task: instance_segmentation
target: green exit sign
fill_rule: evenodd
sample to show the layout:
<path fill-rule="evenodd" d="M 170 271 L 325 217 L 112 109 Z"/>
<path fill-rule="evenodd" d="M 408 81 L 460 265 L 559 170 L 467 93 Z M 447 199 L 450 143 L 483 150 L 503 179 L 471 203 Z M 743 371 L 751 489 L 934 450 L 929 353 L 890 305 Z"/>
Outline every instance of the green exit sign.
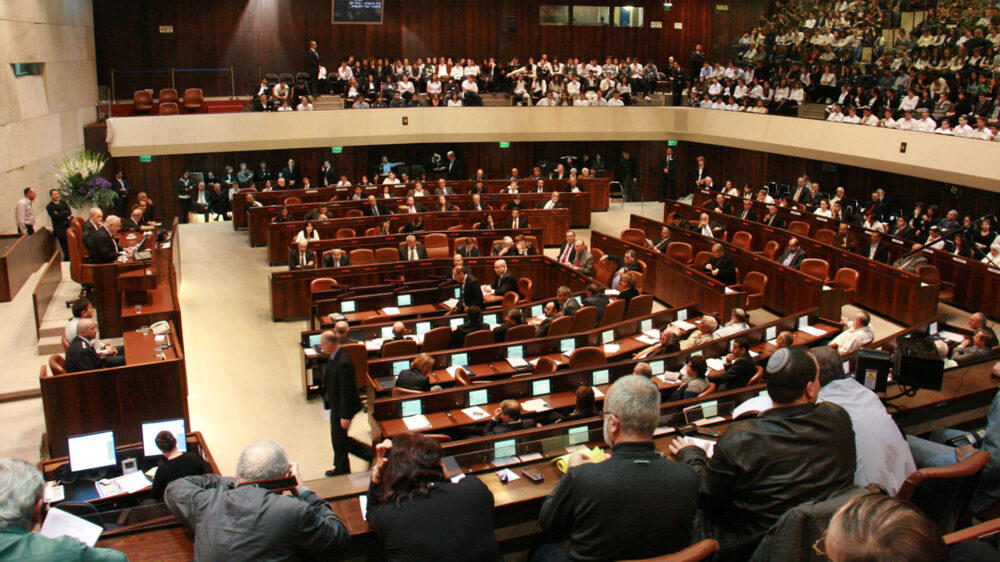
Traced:
<path fill-rule="evenodd" d="M 678 145 L 678 141 L 668 141 L 668 145 L 669 147 L 673 147 Z"/>
<path fill-rule="evenodd" d="M 149 163 L 152 161 L 152 157 L 147 155 L 148 156 L 140 156 L 139 158 L 140 162 L 145 163 Z"/>
<path fill-rule="evenodd" d="M 331 152 L 334 154 L 341 154 L 343 151 L 343 147 L 331 147 Z"/>
<path fill-rule="evenodd" d="M 499 142 L 499 147 L 502 148 L 509 148 L 510 146 L 510 142 Z"/>

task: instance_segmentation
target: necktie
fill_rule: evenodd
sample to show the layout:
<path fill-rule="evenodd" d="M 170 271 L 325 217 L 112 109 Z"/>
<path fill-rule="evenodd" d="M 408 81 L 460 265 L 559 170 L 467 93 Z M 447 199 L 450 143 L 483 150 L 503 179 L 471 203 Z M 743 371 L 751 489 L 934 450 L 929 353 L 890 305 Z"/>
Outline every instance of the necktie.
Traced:
<path fill-rule="evenodd" d="M 703 235 L 709 237 L 714 237 L 711 228 L 707 225 L 703 227 L 702 232 Z"/>
<path fill-rule="evenodd" d="M 373 205 L 373 212 L 375 216 L 378 216 L 379 214 L 377 203 L 376 203 L 374 204 Z"/>
<path fill-rule="evenodd" d="M 305 254 L 304 252 L 300 252 L 300 266 L 304 267 L 305 265 Z"/>
<path fill-rule="evenodd" d="M 409 260 L 411 261 L 415 261 L 416 259 L 415 247 L 410 249 L 410 253 Z"/>
<path fill-rule="evenodd" d="M 794 254 L 790 252 L 787 256 L 783 262 L 783 265 L 788 266 L 793 259 L 794 255 Z"/>
<path fill-rule="evenodd" d="M 564 263 L 568 263 L 570 253 L 572 249 L 572 245 L 571 245 L 567 243 L 565 251 L 562 254 L 559 259 L 560 262 Z"/>
<path fill-rule="evenodd" d="M 873 245 L 871 245 L 869 259 L 874 259 L 874 256 L 876 252 L 877 246 Z"/>

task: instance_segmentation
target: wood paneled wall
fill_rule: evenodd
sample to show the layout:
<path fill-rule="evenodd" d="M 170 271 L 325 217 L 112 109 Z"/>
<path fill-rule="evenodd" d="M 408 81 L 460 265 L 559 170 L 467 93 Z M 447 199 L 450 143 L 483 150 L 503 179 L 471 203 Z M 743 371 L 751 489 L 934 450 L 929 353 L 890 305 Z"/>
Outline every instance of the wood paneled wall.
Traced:
<path fill-rule="evenodd" d="M 426 165 L 433 153 L 443 154 L 454 149 L 470 177 L 479 166 L 492 178 L 503 177 L 515 166 L 523 176 L 529 174 L 532 165 L 540 160 L 556 161 L 563 155 L 601 154 L 609 171 L 613 171 L 623 150 L 628 150 L 637 161 L 640 186 L 646 201 L 659 199 L 661 180 L 659 161 L 667 146 L 666 142 L 638 142 L 512 143 L 509 148 L 501 149 L 497 143 L 433 144 L 345 147 L 342 154 L 332 154 L 330 148 L 164 156 L 153 156 L 150 163 L 140 162 L 138 158 L 113 158 L 106 168 L 109 174 L 120 168 L 136 188 L 147 191 L 157 204 L 160 216 L 171 216 L 178 211 L 173 188 L 183 170 L 223 172 L 224 166 L 247 162 L 252 169 L 263 159 L 277 172 L 290 157 L 295 159 L 303 173 L 315 177 L 324 159 L 329 159 L 337 171 L 356 182 L 365 174 L 371 174 L 383 155 L 394 161 Z M 850 197 L 867 198 L 875 188 L 886 189 L 891 206 L 907 209 L 919 201 L 977 217 L 1000 211 L 1000 194 L 972 188 L 952 185 L 879 171 L 757 151 L 681 142 L 674 150 L 677 160 L 677 195 L 690 193 L 696 156 L 705 155 L 717 185 L 731 178 L 739 188 L 746 183 L 758 187 L 770 181 L 792 185 L 798 175 L 805 173 L 820 183 L 824 191 L 831 192 L 838 186 L 845 186 Z M 102 150 L 100 143 L 88 143 L 88 150 Z"/>
<path fill-rule="evenodd" d="M 636 56 L 643 60 L 653 59 L 661 68 L 669 56 L 675 56 L 686 69 L 689 53 L 698 42 L 717 57 L 724 51 L 723 37 L 747 31 L 764 11 L 768 0 L 744 0 L 729 3 L 727 12 L 715 9 L 720 0 L 677 0 L 670 11 L 663 11 L 662 0 L 578 0 L 573 4 L 610 6 L 631 5 L 644 8 L 644 28 L 624 28 L 539 25 L 539 5 L 559 2 L 552 0 L 386 0 L 383 25 L 331 25 L 331 0 L 213 0 L 206 2 L 165 2 L 149 0 L 104 0 L 93 3 L 99 84 L 110 84 L 110 70 L 136 70 L 235 67 L 237 95 L 248 93 L 258 80 L 259 73 L 307 71 L 306 50 L 308 40 L 317 40 L 323 64 L 332 72 L 347 55 L 417 59 L 430 56 L 486 58 L 494 55 L 501 61 L 517 55 L 523 62 L 530 56 L 598 58 Z M 208 95 L 229 94 L 229 73 L 176 73 L 177 88 L 202 87 Z M 170 87 L 170 74 L 133 74 L 116 78 L 117 97 L 127 99 L 135 89 Z M 173 25 L 174 33 L 165 34 L 158 31 L 160 25 Z M 508 29 L 508 17 L 518 18 L 516 29 Z M 650 29 L 649 21 L 662 21 L 662 29 Z"/>

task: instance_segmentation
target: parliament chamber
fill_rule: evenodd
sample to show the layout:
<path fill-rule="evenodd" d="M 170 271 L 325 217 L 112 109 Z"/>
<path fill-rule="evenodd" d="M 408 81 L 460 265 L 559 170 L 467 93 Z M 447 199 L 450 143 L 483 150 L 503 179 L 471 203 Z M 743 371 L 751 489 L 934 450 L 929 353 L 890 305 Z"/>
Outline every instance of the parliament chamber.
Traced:
<path fill-rule="evenodd" d="M 773 100 L 783 111 L 711 111 L 693 99 L 718 76 L 698 74 L 701 63 L 778 75 L 797 48 L 771 41 L 759 63 L 748 55 L 752 37 L 774 34 L 811 9 L 842 31 L 862 20 L 884 27 L 861 48 L 835 47 L 838 62 L 817 58 L 824 46 L 804 24 L 813 58 L 866 76 L 916 33 L 955 7 L 933 2 L 685 2 L 550 6 L 541 2 L 375 1 L 356 8 L 354 0 L 222 0 L 201 6 L 78 1 L 89 20 L 97 115 L 79 126 L 80 147 L 108 160 L 102 175 L 123 186 L 117 204 L 78 207 L 61 232 L 42 209 L 55 182 L 39 179 L 35 232 L 0 236 L 0 305 L 13 375 L 0 397 L 0 456 L 29 460 L 45 482 L 44 502 L 100 526 L 96 547 L 117 550 L 135 561 L 265 557 L 249 547 L 277 523 L 198 521 L 177 484 L 206 485 L 199 493 L 294 499 L 294 508 L 321 514 L 308 533 L 269 545 L 288 559 L 406 560 L 449 547 L 458 559 L 476 559 L 471 525 L 484 522 L 488 555 L 505 560 L 773 560 L 837 558 L 834 522 L 864 496 L 895 500 L 931 526 L 929 541 L 952 552 L 972 543 L 996 555 L 1000 513 L 993 453 L 1000 454 L 1000 345 L 994 331 L 1000 315 L 1000 143 L 810 117 L 824 107 L 825 82 L 811 87 L 796 113 Z M 808 449 L 817 427 L 784 428 L 742 475 L 724 474 L 741 436 L 785 414 L 787 408 L 851 414 L 847 486 L 785 498 L 834 476 L 827 442 Z M 606 511 L 636 529 L 660 528 L 686 501 L 679 493 L 651 513 L 646 503 L 665 493 L 637 478 L 601 484 L 636 494 L 617 502 L 602 491 L 570 498 L 567 488 L 612 478 L 634 454 L 636 466 L 663 461 L 694 482 L 691 530 L 601 536 L 592 513 Z M 403 443 L 420 443 L 433 453 L 431 485 L 401 501 L 383 492 L 409 483 L 392 469 Z M 384 517 L 428 505 L 435 487 L 478 494 L 493 509 L 423 512 L 402 532 Z M 974 72 L 987 73 L 998 10 L 960 1 L 988 25 L 960 19 L 983 60 Z M 746 523 L 754 502 L 773 519 L 749 541 L 734 541 L 714 518 Z M 279 448 L 279 473 L 247 472 L 257 446 Z M 865 419 L 824 391 L 845 381 L 868 408 Z M 546 92 L 565 88 L 562 77 L 580 86 L 579 101 L 545 108 Z M 815 367 L 796 402 L 784 399 L 789 371 Z M 439 109 L 434 77 L 442 73 L 455 102 Z M 634 431 L 640 393 L 656 397 Z M 864 477 L 879 462 L 899 481 Z M 199 467 L 188 476 L 172 472 L 179 457 Z M 973 105 L 967 114 L 996 129 L 996 121 Z M 389 87 L 343 79 L 345 68 Z M 311 551 L 326 525 L 339 537 Z M 104 231 L 114 252 L 106 261 L 96 238 Z M 755 471 L 785 470 L 770 483 L 757 481 Z M 351 26 L 341 20 L 375 14 L 379 20 Z M 567 516 L 556 502 L 583 503 Z"/>

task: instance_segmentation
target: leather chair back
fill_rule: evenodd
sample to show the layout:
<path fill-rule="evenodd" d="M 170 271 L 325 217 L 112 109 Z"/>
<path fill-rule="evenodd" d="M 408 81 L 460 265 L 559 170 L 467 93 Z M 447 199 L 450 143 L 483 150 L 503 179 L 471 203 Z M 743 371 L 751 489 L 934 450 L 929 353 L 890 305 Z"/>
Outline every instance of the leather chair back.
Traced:
<path fill-rule="evenodd" d="M 765 244 L 764 248 L 763 253 L 767 258 L 774 261 L 776 257 L 780 248 L 780 244 L 775 240 L 771 240 Z"/>
<path fill-rule="evenodd" d="M 335 236 L 336 239 L 341 239 L 352 238 L 356 237 L 356 233 L 354 229 L 348 228 L 341 228 L 336 231 Z"/>
<path fill-rule="evenodd" d="M 752 234 L 745 231 L 737 231 L 732 236 L 731 242 L 733 245 L 746 250 L 750 250 L 752 243 Z"/>
<path fill-rule="evenodd" d="M 519 294 L 513 291 L 509 291 L 503 295 L 501 308 L 506 309 L 511 308 L 515 306 L 519 300 Z"/>
<path fill-rule="evenodd" d="M 362 210 L 358 209 L 349 209 L 345 212 L 344 216 L 347 217 L 361 217 L 364 215 Z"/>
<path fill-rule="evenodd" d="M 759 308 L 763 306 L 763 298 L 768 282 L 768 277 L 763 273 L 756 271 L 752 271 L 746 274 L 741 287 L 743 291 L 747 292 L 747 299 L 746 308 L 750 310 Z"/>
<path fill-rule="evenodd" d="M 424 245 L 428 258 L 447 258 L 453 256 L 449 248 L 449 243 L 446 235 L 439 233 L 429 233 L 424 238 Z"/>
<path fill-rule="evenodd" d="M 505 342 L 519 341 L 533 338 L 535 333 L 535 327 L 529 324 L 525 324 L 521 325 L 515 326 L 507 330 L 505 338 Z"/>
<path fill-rule="evenodd" d="M 374 263 L 374 254 L 373 250 L 365 248 L 358 249 L 350 250 L 349 258 L 352 265 L 361 265 Z M 398 261 L 398 251 L 395 257 Z"/>
<path fill-rule="evenodd" d="M 692 262 L 693 251 L 692 246 L 685 242 L 670 242 L 667 247 L 666 255 L 671 258 L 685 264 Z"/>
<path fill-rule="evenodd" d="M 422 394 L 422 391 L 402 388 L 398 387 L 393 387 L 391 391 L 391 397 L 407 396 L 417 394 Z"/>
<path fill-rule="evenodd" d="M 548 357 L 542 356 L 534 367 L 532 374 L 536 375 L 541 374 L 551 373 L 556 371 L 558 367 L 554 361 Z"/>
<path fill-rule="evenodd" d="M 607 305 L 605 309 L 604 314 L 598 327 L 602 327 L 623 321 L 626 308 L 626 302 L 622 300 L 615 300 Z"/>
<path fill-rule="evenodd" d="M 643 230 L 634 228 L 630 228 L 621 230 L 620 237 L 623 241 L 632 243 L 645 248 L 646 242 L 645 243 L 646 238 Z"/>
<path fill-rule="evenodd" d="M 533 282 L 531 279 L 524 277 L 518 279 L 518 287 L 520 295 L 524 301 L 531 301 L 532 295 Z"/>
<path fill-rule="evenodd" d="M 134 92 L 134 110 L 137 112 L 150 112 L 153 108 L 153 100 L 152 93 L 146 90 L 138 90 Z"/>
<path fill-rule="evenodd" d="M 911 501 L 916 505 L 936 524 L 943 535 L 968 526 L 972 516 L 970 502 L 979 482 L 983 468 L 990 459 L 990 454 L 985 451 L 977 451 L 960 462 L 946 466 L 932 467 L 920 469 L 908 476 L 897 493 L 897 497 Z"/>
<path fill-rule="evenodd" d="M 183 104 L 186 109 L 191 112 L 196 112 L 201 109 L 204 101 L 203 92 L 200 88 L 187 88 L 184 92 Z"/>
<path fill-rule="evenodd" d="M 374 259 L 376 263 L 384 263 L 399 261 L 399 257 L 398 250 L 393 248 L 378 248 L 375 250 Z"/>
<path fill-rule="evenodd" d="M 825 260 L 814 258 L 805 258 L 800 265 L 799 270 L 803 273 L 824 281 L 828 279 L 829 273 L 829 263 Z"/>
<path fill-rule="evenodd" d="M 452 333 L 452 329 L 448 326 L 443 326 L 433 329 L 424 334 L 423 342 L 421 346 L 421 351 L 426 353 L 445 350 L 450 347 L 450 340 Z"/>
<path fill-rule="evenodd" d="M 603 348 L 593 347 L 582 347 L 572 351 L 569 358 L 569 368 L 573 369 L 601 365 L 607 361 Z"/>
<path fill-rule="evenodd" d="M 577 310 L 577 311 L 573 316 L 573 323 L 571 329 L 571 333 L 575 333 L 592 330 L 596 327 L 597 309 L 595 306 L 585 306 Z"/>
<path fill-rule="evenodd" d="M 813 237 L 813 238 L 818 241 L 825 244 L 832 245 L 835 235 L 835 231 L 828 229 L 818 229 Z"/>
<path fill-rule="evenodd" d="M 172 88 L 160 89 L 159 93 L 158 98 L 161 105 L 164 103 L 170 102 L 175 103 L 179 102 L 178 92 Z"/>
<path fill-rule="evenodd" d="M 65 367 L 65 357 L 62 355 L 53 355 L 49 357 L 48 363 L 49 367 L 53 375 L 60 375 L 67 374 Z"/>
<path fill-rule="evenodd" d="M 466 335 L 463 347 L 470 347 L 483 346 L 493 344 L 493 334 L 492 330 L 482 330 L 480 331 L 473 332 Z"/>
<path fill-rule="evenodd" d="M 287 206 L 290 205 L 296 205 L 301 204 L 301 199 L 296 196 L 288 196 L 283 201 L 283 205 Z"/>
<path fill-rule="evenodd" d="M 623 319 L 628 320 L 640 317 L 651 313 L 653 298 L 652 294 L 642 294 L 631 299 Z"/>
<path fill-rule="evenodd" d="M 707 251 L 699 251 L 695 256 L 692 263 L 692 267 L 699 272 L 703 272 L 705 264 L 707 264 L 712 257 L 711 253 Z"/>
<path fill-rule="evenodd" d="M 314 279 L 310 283 L 310 292 L 326 291 L 337 285 L 336 279 L 323 277 Z"/>
<path fill-rule="evenodd" d="M 802 236 L 808 236 L 810 229 L 810 225 L 803 221 L 790 221 L 785 229 L 797 235 Z"/>
<path fill-rule="evenodd" d="M 572 317 L 559 317 L 551 321 L 547 335 L 548 336 L 560 336 L 568 334 L 572 326 L 573 321 Z"/>
<path fill-rule="evenodd" d="M 381 350 L 381 357 L 385 358 L 392 357 L 397 357 L 410 355 L 414 355 L 418 353 L 418 346 L 415 341 L 408 339 L 392 341 L 383 344 Z"/>
<path fill-rule="evenodd" d="M 176 102 L 162 102 L 159 104 L 158 113 L 160 115 L 176 115 L 180 113 L 179 107 Z"/>

